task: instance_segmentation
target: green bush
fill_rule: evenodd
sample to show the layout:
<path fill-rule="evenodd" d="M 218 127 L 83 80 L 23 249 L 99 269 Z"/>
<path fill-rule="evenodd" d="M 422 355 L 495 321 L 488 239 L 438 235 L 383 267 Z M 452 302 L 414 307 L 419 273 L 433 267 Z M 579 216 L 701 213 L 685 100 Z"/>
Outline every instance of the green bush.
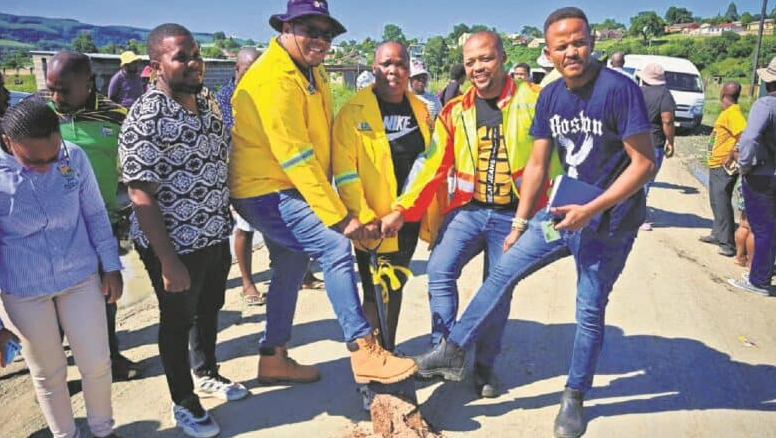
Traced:
<path fill-rule="evenodd" d="M 345 103 L 351 98 L 355 95 L 355 91 L 343 84 L 333 83 L 331 87 L 333 98 L 334 114 L 336 115 Z"/>

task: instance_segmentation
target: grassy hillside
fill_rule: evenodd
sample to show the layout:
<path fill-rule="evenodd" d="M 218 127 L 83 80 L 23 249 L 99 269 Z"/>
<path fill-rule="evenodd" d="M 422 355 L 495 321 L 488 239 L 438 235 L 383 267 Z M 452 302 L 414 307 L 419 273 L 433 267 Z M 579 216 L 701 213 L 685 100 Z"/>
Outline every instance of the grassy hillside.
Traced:
<path fill-rule="evenodd" d="M 22 16 L 0 13 L 0 40 L 23 45 L 31 45 L 35 48 L 43 50 L 53 50 L 70 47 L 72 41 L 82 32 L 88 32 L 98 48 L 111 43 L 124 44 L 131 39 L 141 41 L 145 40 L 150 30 L 126 26 L 98 26 L 80 22 L 72 19 L 51 18 L 28 16 Z M 202 43 L 208 43 L 212 41 L 212 34 L 200 33 L 195 33 L 195 38 Z M 18 47 L 28 49 L 31 47 Z"/>
<path fill-rule="evenodd" d="M 33 44 L 24 43 L 12 40 L 0 39 L 0 47 L 15 49 L 24 49 L 29 50 L 35 47 Z"/>

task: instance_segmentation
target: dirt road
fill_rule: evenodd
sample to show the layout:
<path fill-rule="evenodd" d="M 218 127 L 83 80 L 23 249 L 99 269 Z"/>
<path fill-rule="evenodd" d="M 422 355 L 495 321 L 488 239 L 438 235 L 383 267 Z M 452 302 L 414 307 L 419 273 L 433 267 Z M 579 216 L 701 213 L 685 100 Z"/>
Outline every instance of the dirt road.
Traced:
<path fill-rule="evenodd" d="M 698 242 L 698 237 L 708 233 L 711 215 L 706 190 L 687 170 L 685 162 L 694 160 L 688 137 L 678 141 L 679 156 L 666 162 L 650 195 L 654 231 L 640 233 L 624 273 L 615 286 L 608 309 L 606 340 L 594 386 L 586 402 L 589 425 L 585 437 L 776 437 L 776 298 L 766 298 L 732 289 L 724 281 L 743 272 L 711 246 Z M 319 364 L 324 379 L 311 385 L 263 387 L 256 383 L 257 343 L 265 321 L 265 308 L 243 308 L 238 297 L 239 275 L 235 265 L 231 272 L 226 306 L 221 316 L 218 352 L 222 374 L 246 384 L 253 394 L 247 399 L 229 404 L 211 399 L 204 402 L 222 426 L 222 437 L 340 437 L 355 427 L 370 430 L 350 375 L 348 352 L 340 341 L 341 333 L 323 291 L 301 291 L 290 354 L 300 362 Z M 470 377 L 462 383 L 418 383 L 424 415 L 448 437 L 551 437 L 554 417 L 567 370 L 574 328 L 574 266 L 568 258 L 548 267 L 517 286 L 498 368 L 503 394 L 494 400 L 475 400 Z M 148 367 L 143 380 L 114 384 L 113 400 L 118 433 L 126 437 L 183 437 L 171 424 L 169 398 L 156 347 L 157 313 L 153 296 L 120 313 L 120 335 L 126 355 Z M 0 438 L 50 437 L 35 401 L 23 360 L 0 372 Z M 416 354 L 427 348 L 429 325 L 425 269 L 428 252 L 420 246 L 411 267 L 416 275 L 407 288 L 399 332 L 400 350 Z M 459 284 L 464 305 L 480 283 L 482 262 L 480 257 L 467 267 Z M 258 281 L 268 280 L 266 251 L 261 249 L 253 255 Z M 72 398 L 80 426 L 86 431 L 82 396 L 78 394 Z M 77 380 L 77 368 L 70 366 L 70 381 Z M 131 287 L 145 287 L 137 281 Z"/>

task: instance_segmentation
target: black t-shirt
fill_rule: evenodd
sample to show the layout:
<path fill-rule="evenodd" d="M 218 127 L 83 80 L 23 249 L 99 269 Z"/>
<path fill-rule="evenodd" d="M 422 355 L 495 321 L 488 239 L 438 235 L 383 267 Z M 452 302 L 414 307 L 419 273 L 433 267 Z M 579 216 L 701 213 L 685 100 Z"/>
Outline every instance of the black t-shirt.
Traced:
<path fill-rule="evenodd" d="M 661 113 L 666 112 L 674 112 L 676 107 L 675 102 L 668 88 L 664 86 L 652 86 L 646 85 L 641 87 L 643 93 L 646 106 L 648 112 L 648 116 L 652 125 L 652 134 L 653 146 L 661 148 L 665 147 L 666 137 L 663 131 Z"/>
<path fill-rule="evenodd" d="M 517 198 L 512 189 L 511 171 L 509 166 L 504 137 L 503 115 L 497 104 L 499 98 L 483 99 L 476 97 L 475 101 L 477 125 L 478 143 L 474 152 L 477 159 L 475 184 L 473 202 L 496 208 L 513 209 L 517 206 Z"/>
<path fill-rule="evenodd" d="M 404 185 L 414 162 L 418 155 L 424 151 L 424 140 L 409 102 L 406 95 L 402 102 L 397 104 L 385 102 L 378 98 L 378 103 L 386 133 L 390 145 L 395 177 L 397 181 L 397 196 L 401 193 Z"/>

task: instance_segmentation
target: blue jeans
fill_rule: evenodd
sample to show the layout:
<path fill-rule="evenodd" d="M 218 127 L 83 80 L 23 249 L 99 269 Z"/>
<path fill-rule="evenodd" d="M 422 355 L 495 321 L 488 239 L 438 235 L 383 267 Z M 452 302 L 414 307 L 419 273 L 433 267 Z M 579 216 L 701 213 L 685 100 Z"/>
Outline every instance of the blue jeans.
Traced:
<path fill-rule="evenodd" d="M 252 198 L 242 199 L 232 199 L 232 204 L 239 214 L 263 235 L 270 255 L 270 265 L 273 271 L 267 298 L 267 325 L 259 347 L 270 348 L 285 345 L 290 339 L 298 293 L 309 262 L 310 257 L 317 260 L 322 269 L 327 293 L 347 342 L 366 336 L 371 330 L 362 310 L 358 295 L 351 243 L 345 236 L 323 224 L 297 190 L 287 190 Z"/>
<path fill-rule="evenodd" d="M 636 231 L 620 232 L 596 232 L 586 229 L 576 232 L 561 232 L 562 239 L 549 243 L 545 242 L 540 222 L 550 219 L 549 214 L 542 210 L 529 223 L 529 227 L 512 247 L 502 257 L 452 330 L 448 338 L 452 342 L 464 348 L 486 335 L 486 330 L 493 315 L 501 311 L 500 307 L 510 302 L 514 288 L 519 281 L 543 267 L 565 256 L 573 255 L 576 263 L 577 279 L 576 319 L 577 325 L 567 386 L 575 390 L 586 391 L 591 387 L 597 361 L 603 343 L 605 320 L 605 309 L 614 283 L 621 273 L 636 236 Z"/>
<path fill-rule="evenodd" d="M 749 277 L 749 281 L 755 286 L 764 287 L 769 287 L 773 273 L 774 253 L 776 253 L 776 177 L 752 175 L 748 175 L 743 178 L 742 188 L 744 197 L 746 215 L 750 225 L 751 230 L 754 235 L 754 250 Z"/>
<path fill-rule="evenodd" d="M 457 281 L 464 266 L 480 252 L 485 251 L 485 268 L 483 272 L 484 277 L 488 276 L 492 267 L 496 266 L 503 252 L 502 248 L 504 240 L 510 231 L 513 212 L 506 210 L 497 210 L 469 204 L 448 213 L 441 227 L 437 243 L 432 252 L 428 264 L 428 284 L 432 326 L 432 341 L 435 345 L 446 335 L 453 326 L 458 312 L 459 299 Z M 509 301 L 497 308 L 488 319 L 489 323 L 481 339 L 476 346 L 476 363 L 492 368 L 495 359 L 500 351 L 501 336 L 508 317 L 509 309 Z"/>
<path fill-rule="evenodd" d="M 647 196 L 651 188 L 655 181 L 657 175 L 661 167 L 664 160 L 665 150 L 664 152 L 664 147 L 654 147 L 655 159 L 655 170 L 652 179 L 644 186 L 645 196 Z"/>

